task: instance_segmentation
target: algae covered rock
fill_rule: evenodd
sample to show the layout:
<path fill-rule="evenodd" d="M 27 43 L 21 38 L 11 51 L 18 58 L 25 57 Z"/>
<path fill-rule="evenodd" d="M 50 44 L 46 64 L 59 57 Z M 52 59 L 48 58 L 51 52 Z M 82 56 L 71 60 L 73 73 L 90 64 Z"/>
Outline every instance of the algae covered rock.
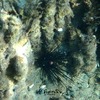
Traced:
<path fill-rule="evenodd" d="M 100 49 L 100 45 L 99 41 L 100 35 L 99 36 L 100 30 L 100 0 L 1 0 L 0 3 L 0 100 L 100 100 L 100 90 L 99 86 L 100 82 L 100 66 L 99 64 L 100 60 L 99 55 Z"/>

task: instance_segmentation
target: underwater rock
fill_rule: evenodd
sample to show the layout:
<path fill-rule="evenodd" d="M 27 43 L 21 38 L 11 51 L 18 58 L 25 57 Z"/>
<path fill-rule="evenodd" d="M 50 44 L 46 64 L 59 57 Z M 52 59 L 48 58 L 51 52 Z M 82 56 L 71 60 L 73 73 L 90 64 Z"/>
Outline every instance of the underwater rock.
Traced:
<path fill-rule="evenodd" d="M 86 100 L 100 100 L 99 92 L 100 88 L 99 89 L 100 79 L 100 66 L 99 64 L 100 60 L 99 56 L 100 48 L 99 44 L 100 32 L 100 1 L 98 0 L 1 0 L 0 3 L 0 100 L 59 100 L 79 100 L 77 99 Z"/>

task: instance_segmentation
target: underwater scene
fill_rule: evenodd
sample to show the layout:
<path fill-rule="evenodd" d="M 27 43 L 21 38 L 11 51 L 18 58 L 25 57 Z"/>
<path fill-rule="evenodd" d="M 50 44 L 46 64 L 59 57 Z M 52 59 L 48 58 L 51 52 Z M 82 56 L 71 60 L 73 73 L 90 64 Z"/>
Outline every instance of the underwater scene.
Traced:
<path fill-rule="evenodd" d="M 100 41 L 100 0 L 0 0 L 0 100 L 100 100 Z"/>

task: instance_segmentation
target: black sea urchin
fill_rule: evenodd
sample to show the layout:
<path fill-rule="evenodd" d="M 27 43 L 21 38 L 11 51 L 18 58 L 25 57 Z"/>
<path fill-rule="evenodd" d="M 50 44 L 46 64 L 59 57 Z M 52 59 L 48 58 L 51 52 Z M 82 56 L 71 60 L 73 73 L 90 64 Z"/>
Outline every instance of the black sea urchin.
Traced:
<path fill-rule="evenodd" d="M 52 83 L 60 83 L 58 82 L 64 83 L 63 80 L 66 79 L 64 80 L 68 79 L 68 77 L 66 71 L 66 67 L 67 61 L 66 56 L 66 52 L 62 50 L 62 51 L 57 48 L 55 49 L 57 50 L 50 51 L 52 52 L 48 51 L 48 47 L 46 45 L 45 47 L 45 42 L 44 43 L 43 41 L 42 48 L 38 57 L 35 62 L 36 66 L 42 69 L 41 70 L 42 77 L 47 77 L 48 80 Z"/>

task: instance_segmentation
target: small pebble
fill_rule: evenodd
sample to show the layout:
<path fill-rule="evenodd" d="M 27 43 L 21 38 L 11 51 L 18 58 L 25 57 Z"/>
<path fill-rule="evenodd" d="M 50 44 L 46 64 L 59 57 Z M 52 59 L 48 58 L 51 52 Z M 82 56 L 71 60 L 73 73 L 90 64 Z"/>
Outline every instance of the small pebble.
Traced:
<path fill-rule="evenodd" d="M 63 28 L 58 28 L 58 31 L 61 32 L 63 31 Z"/>
<path fill-rule="evenodd" d="M 28 91 L 29 91 L 33 88 L 34 84 L 30 84 L 32 85 L 28 86 Z"/>

